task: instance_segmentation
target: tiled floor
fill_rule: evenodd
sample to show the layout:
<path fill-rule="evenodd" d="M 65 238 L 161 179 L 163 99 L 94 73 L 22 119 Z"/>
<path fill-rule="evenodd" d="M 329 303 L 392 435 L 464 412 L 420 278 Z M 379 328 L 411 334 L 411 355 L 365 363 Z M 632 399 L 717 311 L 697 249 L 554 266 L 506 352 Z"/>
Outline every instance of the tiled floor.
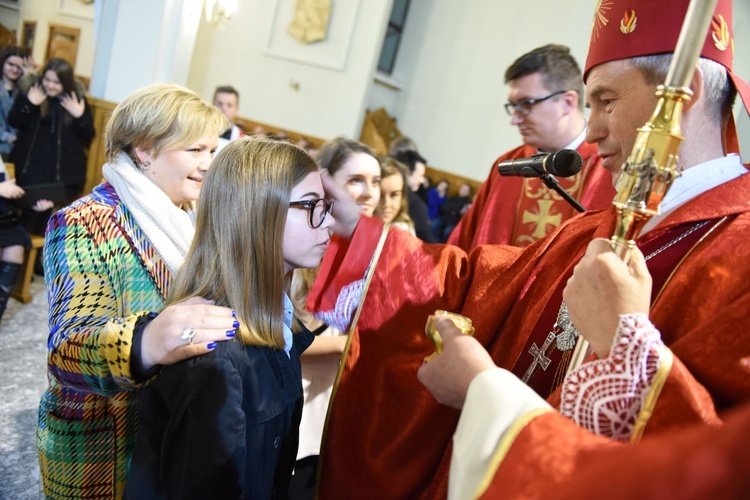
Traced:
<path fill-rule="evenodd" d="M 0 500 L 38 499 L 43 497 L 41 487 L 35 441 L 38 402 L 46 386 L 47 301 L 42 277 L 35 277 L 31 285 L 32 302 L 24 305 L 12 299 L 0 325 L 0 420 Z"/>

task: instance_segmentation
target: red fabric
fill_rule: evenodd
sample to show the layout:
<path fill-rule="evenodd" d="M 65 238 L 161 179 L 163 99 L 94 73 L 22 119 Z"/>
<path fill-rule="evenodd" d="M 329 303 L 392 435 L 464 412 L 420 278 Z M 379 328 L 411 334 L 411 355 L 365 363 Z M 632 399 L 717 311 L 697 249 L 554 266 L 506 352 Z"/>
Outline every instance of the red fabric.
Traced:
<path fill-rule="evenodd" d="M 611 61 L 633 57 L 674 52 L 690 0 L 608 0 L 598 2 L 594 17 L 589 48 L 583 76 L 585 82 L 589 72 L 594 66 Z M 750 85 L 733 73 L 734 45 L 733 14 L 732 0 L 719 0 L 700 55 L 705 58 L 715 61 L 724 66 L 737 89 L 746 111 L 750 114 Z M 733 121 L 724 133 L 725 152 L 739 153 L 739 145 Z"/>
<path fill-rule="evenodd" d="M 535 147 L 524 145 L 505 154 L 495 161 L 487 179 L 480 188 L 471 207 L 451 234 L 447 243 L 459 246 L 467 251 L 483 244 L 500 244 L 526 247 L 538 239 L 550 233 L 563 222 L 579 213 L 538 178 L 504 177 L 497 172 L 498 162 L 519 158 L 526 158 L 538 153 Z M 570 178 L 559 178 L 560 185 L 589 210 L 602 209 L 611 205 L 615 192 L 610 174 L 601 168 L 596 145 L 584 143 L 577 149 L 585 163 L 580 173 Z"/>
<path fill-rule="evenodd" d="M 596 65 L 611 61 L 639 56 L 674 52 L 690 0 L 672 0 L 664 1 L 642 0 L 608 0 L 603 2 L 598 2 L 593 20 L 589 49 L 584 70 L 584 82 L 589 70 Z M 733 56 L 732 9 L 732 0 L 719 0 L 700 56 L 716 61 L 732 72 Z"/>
<path fill-rule="evenodd" d="M 588 433 L 554 412 L 533 419 L 516 438 L 495 474 L 492 483 L 480 498 L 557 498 L 662 499 L 746 498 L 750 497 L 750 475 L 746 472 L 750 457 L 750 439 L 746 430 L 750 427 L 750 404 L 729 415 L 723 427 L 700 425 L 646 439 L 637 445 L 619 445 Z"/>
<path fill-rule="evenodd" d="M 669 230 L 661 232 L 658 237 L 651 238 L 641 243 L 640 248 L 644 255 L 656 254 L 647 261 L 649 272 L 652 278 L 652 302 L 656 298 L 673 271 L 682 259 L 699 240 L 713 227 L 710 222 L 695 230 L 694 223 L 672 225 Z M 561 276 L 558 285 L 543 311 L 536 320 L 536 326 L 532 329 L 520 354 L 511 371 L 522 380 L 534 359 L 530 352 L 532 345 L 543 346 L 546 339 L 557 319 L 564 289 L 578 261 L 574 261 L 565 269 L 560 268 L 559 272 Z M 554 341 L 544 354 L 551 360 L 545 370 L 537 366 L 527 384 L 541 396 L 547 398 L 561 385 L 566 375 L 572 351 L 561 352 Z"/>
<path fill-rule="evenodd" d="M 449 457 L 447 450 L 459 413 L 437 404 L 416 379 L 416 369 L 433 349 L 423 331 L 427 316 L 437 309 L 453 311 L 473 319 L 477 339 L 486 347 L 499 367 L 508 368 L 516 361 L 537 319 L 560 282 L 561 271 L 581 258 L 591 238 L 611 236 L 615 221 L 614 208 L 603 212 L 590 212 L 566 222 L 551 235 L 523 250 L 506 246 L 483 246 L 467 255 L 457 247 L 423 244 L 401 230 L 390 232 L 367 295 L 361 317 L 331 409 L 321 463 L 320 498 L 438 498 L 444 495 Z M 645 434 L 693 421 L 717 421 L 717 413 L 750 400 L 750 332 L 744 327 L 750 307 L 750 274 L 750 175 L 745 175 L 697 197 L 670 215 L 663 225 L 637 241 L 642 246 L 675 225 L 729 215 L 729 219 L 692 252 L 675 273 L 652 310 L 651 318 L 676 356 L 674 366 Z M 354 276 L 368 265 L 374 248 L 359 242 L 374 239 L 368 232 L 379 232 L 370 220 L 361 221 L 348 248 L 332 247 L 326 256 L 320 283 L 334 284 L 331 273 Z M 331 309 L 338 291 L 316 284 L 307 306 L 321 310 Z"/>

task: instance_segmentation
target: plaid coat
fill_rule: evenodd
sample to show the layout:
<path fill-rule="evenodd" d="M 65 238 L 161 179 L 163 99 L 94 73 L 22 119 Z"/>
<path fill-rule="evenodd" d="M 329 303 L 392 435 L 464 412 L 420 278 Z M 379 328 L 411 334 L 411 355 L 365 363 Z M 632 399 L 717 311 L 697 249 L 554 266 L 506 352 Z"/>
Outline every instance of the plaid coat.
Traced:
<path fill-rule="evenodd" d="M 40 403 L 37 442 L 45 495 L 54 498 L 118 498 L 122 496 L 136 429 L 136 408 L 139 391 L 130 371 L 130 347 L 135 323 L 145 313 L 162 310 L 172 276 L 111 185 L 105 182 L 95 188 L 92 193 L 56 213 L 48 223 L 44 251 L 45 274 L 49 306 L 48 370 L 49 386 Z"/>

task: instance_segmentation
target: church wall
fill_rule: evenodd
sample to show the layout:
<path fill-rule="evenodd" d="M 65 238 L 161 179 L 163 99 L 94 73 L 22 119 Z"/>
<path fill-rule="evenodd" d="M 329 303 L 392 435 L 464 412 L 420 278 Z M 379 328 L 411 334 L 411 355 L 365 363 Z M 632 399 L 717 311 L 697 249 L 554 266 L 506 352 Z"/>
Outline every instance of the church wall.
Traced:
<path fill-rule="evenodd" d="M 503 72 L 518 56 L 536 47 L 549 43 L 560 43 L 570 46 L 574 56 L 582 66 L 585 57 L 592 17 L 593 1 L 566 2 L 537 0 L 522 2 L 488 2 L 477 0 L 458 2 L 447 0 L 412 0 L 408 16 L 406 33 L 396 63 L 393 79 L 404 82 L 404 89 L 399 94 L 395 115 L 402 133 L 413 138 L 432 166 L 478 180 L 485 179 L 494 160 L 503 152 L 520 145 L 520 136 L 501 105 L 507 101 L 507 88 L 503 82 Z"/>
<path fill-rule="evenodd" d="M 415 139 L 432 166 L 482 181 L 497 155 L 520 144 L 520 137 L 502 108 L 508 91 L 502 80 L 505 68 L 520 54 L 549 42 L 569 44 L 579 63 L 583 65 L 590 29 L 594 0 L 506 2 L 435 0 L 413 0 L 392 79 L 400 84 L 400 90 L 372 81 L 392 0 L 361 0 L 345 66 L 341 72 L 289 61 L 263 54 L 277 0 L 242 0 L 240 10 L 222 31 L 201 20 L 187 84 L 209 100 L 216 85 L 233 83 L 241 92 L 240 115 L 318 137 L 358 136 L 365 108 L 385 107 L 403 132 Z M 73 0 L 23 0 L 16 11 L 0 3 L 0 22 L 21 32 L 22 20 L 37 19 L 34 57 L 43 63 L 49 22 L 81 28 L 76 73 L 91 77 L 94 58 L 94 21 L 66 15 L 58 7 Z M 750 30 L 742 29 L 735 32 L 736 73 L 750 80 Z M 744 112 L 739 112 L 739 131 L 745 162 L 750 161 L 750 120 Z M 750 2 L 735 0 L 735 27 L 750 26 Z"/>
<path fill-rule="evenodd" d="M 77 0 L 22 0 L 18 2 L 19 8 L 14 19 L 9 9 L 0 9 L 0 19 L 7 27 L 16 29 L 18 38 L 22 36 L 22 23 L 26 20 L 37 20 L 36 35 L 34 41 L 33 56 L 37 64 L 43 64 L 45 59 L 49 28 L 51 23 L 80 29 L 80 33 L 75 70 L 76 74 L 88 77 L 92 76 L 94 53 L 94 22 L 93 17 L 94 5 L 85 6 Z M 16 25 L 7 24 L 15 20 Z"/>
<path fill-rule="evenodd" d="M 735 50 L 736 56 L 734 62 L 734 72 L 742 77 L 746 81 L 750 81 L 750 2 L 743 0 L 734 0 L 733 9 L 734 13 L 735 41 Z M 739 118 L 737 122 L 738 128 L 738 133 L 743 161 L 750 164 L 750 118 L 747 113 L 741 109 L 741 103 L 738 102 L 735 108 L 735 115 Z"/>
<path fill-rule="evenodd" d="M 254 0 L 241 3 L 241 9 L 222 31 L 202 22 L 199 28 L 189 79 L 189 86 L 199 92 L 205 99 L 210 99 L 216 85 L 231 84 L 240 91 L 240 115 L 254 120 L 279 126 L 321 138 L 331 138 L 340 134 L 358 139 L 364 114 L 369 85 L 380 51 L 392 0 L 346 0 L 359 5 L 345 64 L 341 71 L 287 60 L 264 53 L 277 2 Z M 336 11 L 337 0 L 333 2 L 334 16 Z"/>
<path fill-rule="evenodd" d="M 367 106 L 373 109 L 384 106 L 397 121 L 401 132 L 413 138 L 432 166 L 478 180 L 485 179 L 493 162 L 500 154 L 521 144 L 520 136 L 502 106 L 507 100 L 507 87 L 503 82 L 504 70 L 521 54 L 548 43 L 567 44 L 582 68 L 584 66 L 595 0 L 558 1 L 554 0 L 532 0 L 524 2 L 490 2 L 475 0 L 460 2 L 449 0 L 412 0 L 405 31 L 392 78 L 402 84 L 402 90 L 381 88 L 372 94 Z M 750 80 L 750 29 L 735 32 L 736 51 L 743 56 L 735 58 L 736 73 Z M 750 121 L 744 111 L 739 119 L 740 135 L 745 162 L 750 161 Z M 750 26 L 750 2 L 734 0 L 735 27 Z"/>

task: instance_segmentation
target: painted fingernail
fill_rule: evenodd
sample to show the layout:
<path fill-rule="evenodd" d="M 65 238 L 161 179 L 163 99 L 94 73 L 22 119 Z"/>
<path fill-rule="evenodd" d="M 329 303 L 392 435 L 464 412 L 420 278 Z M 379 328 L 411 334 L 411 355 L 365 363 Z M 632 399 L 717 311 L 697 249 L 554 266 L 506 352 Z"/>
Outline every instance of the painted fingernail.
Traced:
<path fill-rule="evenodd" d="M 236 330 L 229 330 L 226 332 L 226 336 L 228 337 L 232 337 L 236 336 Z"/>
<path fill-rule="evenodd" d="M 212 350 L 217 347 L 217 342 L 212 342 L 206 345 L 207 349 Z"/>
<path fill-rule="evenodd" d="M 240 325 L 238 321 L 236 319 L 233 323 L 233 329 L 235 329 L 239 328 Z"/>
<path fill-rule="evenodd" d="M 232 313 L 232 317 L 236 319 L 237 315 L 236 317 L 236 313 L 233 309 L 231 312 Z"/>

